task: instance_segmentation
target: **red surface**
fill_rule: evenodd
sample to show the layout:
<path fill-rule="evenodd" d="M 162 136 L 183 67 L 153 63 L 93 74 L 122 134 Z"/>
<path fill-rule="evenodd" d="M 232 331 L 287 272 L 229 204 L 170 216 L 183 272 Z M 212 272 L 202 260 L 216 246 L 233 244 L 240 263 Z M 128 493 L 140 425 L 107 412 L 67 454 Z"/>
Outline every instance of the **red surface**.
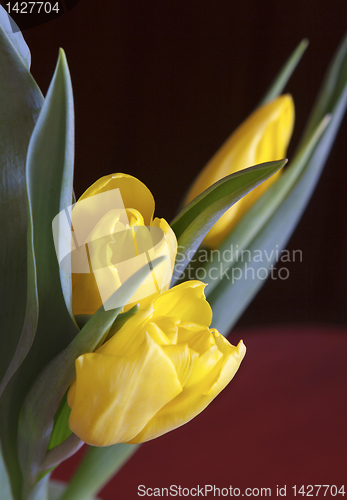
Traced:
<path fill-rule="evenodd" d="M 242 337 L 247 347 L 247 353 L 239 371 L 232 382 L 203 413 L 181 428 L 142 446 L 139 450 L 104 489 L 100 495 L 103 500 L 129 500 L 138 499 L 138 485 L 155 488 L 168 487 L 175 484 L 187 488 L 208 485 L 215 485 L 220 488 L 232 486 L 242 489 L 272 487 L 272 497 L 276 496 L 276 486 L 287 485 L 287 498 L 294 498 L 291 492 L 292 485 L 326 484 L 345 485 L 347 493 L 347 331 L 335 327 L 327 328 L 306 328 L 293 326 L 249 331 L 235 332 L 228 339 L 234 344 Z M 73 457 L 55 470 L 54 477 L 67 480 L 79 458 Z"/>

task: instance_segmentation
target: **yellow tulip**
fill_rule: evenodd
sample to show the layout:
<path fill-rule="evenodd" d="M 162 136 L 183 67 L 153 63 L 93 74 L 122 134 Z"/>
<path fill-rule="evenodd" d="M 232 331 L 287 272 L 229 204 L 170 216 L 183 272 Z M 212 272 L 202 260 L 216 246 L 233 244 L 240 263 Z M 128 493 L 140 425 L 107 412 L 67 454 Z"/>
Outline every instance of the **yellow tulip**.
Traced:
<path fill-rule="evenodd" d="M 247 350 L 241 340 L 237 347 L 232 345 L 214 329 L 208 329 L 212 319 L 212 311 L 204 295 L 204 284 L 198 281 L 190 281 L 178 285 L 156 297 L 150 306 L 140 310 L 126 322 L 122 328 L 108 341 L 93 353 L 84 354 L 76 360 L 76 378 L 68 393 L 68 401 L 71 411 L 69 422 L 70 429 L 83 441 L 94 446 L 106 446 L 121 442 L 138 443 L 153 439 L 186 423 L 202 411 L 233 378 Z"/>
<path fill-rule="evenodd" d="M 254 111 L 236 130 L 226 141 L 207 164 L 197 178 L 190 189 L 185 200 L 186 205 L 211 185 L 226 176 L 251 166 L 269 161 L 280 160 L 286 156 L 286 152 L 292 132 L 294 123 L 294 104 L 290 95 L 282 95 Z M 226 211 L 223 215 L 211 229 L 204 239 L 204 244 L 208 247 L 217 248 L 245 213 L 264 192 L 278 177 L 281 173 L 277 173 L 248 194 Z"/>
<path fill-rule="evenodd" d="M 137 268 L 148 262 L 149 254 L 151 260 L 163 255 L 168 258 L 156 267 L 142 284 L 136 295 L 124 310 L 128 309 L 135 303 L 139 302 L 142 307 L 150 303 L 156 294 L 168 289 L 171 280 L 177 248 L 176 236 L 167 222 L 163 219 L 153 218 L 155 203 L 152 195 L 148 188 L 139 180 L 129 175 L 118 173 L 103 177 L 94 183 L 80 198 L 72 211 L 72 224 L 76 222 L 76 214 L 82 213 L 78 220 L 78 224 L 83 228 L 93 216 L 100 198 L 94 198 L 96 205 L 89 207 L 82 203 L 86 200 L 90 201 L 93 196 L 113 190 L 119 189 L 126 215 L 125 220 L 122 224 L 122 216 L 124 210 L 112 210 L 103 217 L 89 235 L 88 231 L 89 263 L 94 272 L 78 273 L 73 272 L 72 277 L 73 299 L 73 310 L 75 315 L 86 314 L 94 314 L 108 298 L 128 278 L 127 273 L 131 275 L 136 270 L 134 266 L 135 259 L 130 260 L 128 249 L 130 245 L 138 257 L 139 253 L 136 243 L 136 230 L 142 229 L 148 232 L 159 228 L 159 232 L 163 237 L 153 250 L 141 255 L 143 259 L 137 258 Z M 122 254 L 125 261 L 121 274 L 120 269 L 121 263 L 116 266 L 112 264 L 116 254 Z M 126 238 L 129 233 L 125 230 L 131 228 L 130 241 Z M 92 265 L 90 264 L 91 256 L 91 248 L 93 248 Z M 144 298 L 139 301 L 139 296 Z"/>

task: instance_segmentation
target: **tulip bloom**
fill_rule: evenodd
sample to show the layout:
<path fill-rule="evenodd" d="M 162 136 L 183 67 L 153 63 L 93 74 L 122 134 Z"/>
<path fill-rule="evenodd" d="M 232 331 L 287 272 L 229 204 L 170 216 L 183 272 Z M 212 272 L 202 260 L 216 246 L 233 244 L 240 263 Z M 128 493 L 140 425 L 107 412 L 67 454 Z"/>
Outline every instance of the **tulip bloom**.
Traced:
<path fill-rule="evenodd" d="M 76 378 L 68 393 L 68 403 L 71 408 L 69 423 L 70 429 L 83 441 L 94 446 L 106 446 L 121 442 L 138 443 L 153 439 L 186 423 L 202 411 L 233 378 L 244 356 L 246 350 L 242 340 L 236 348 L 214 329 L 208 329 L 212 319 L 212 311 L 204 295 L 204 284 L 198 281 L 189 281 L 181 284 L 157 296 L 150 306 L 140 310 L 126 322 L 120 330 L 108 341 L 93 353 L 84 354 L 76 360 Z"/>
<path fill-rule="evenodd" d="M 92 259 L 90 249 L 88 259 L 93 261 L 90 265 L 94 272 L 80 272 L 72 274 L 73 302 L 73 310 L 75 315 L 86 314 L 94 314 L 105 302 L 104 298 L 110 297 L 119 287 L 136 269 L 134 265 L 138 268 L 148 261 L 149 253 L 152 260 L 160 256 L 167 256 L 166 260 L 158 265 L 143 283 L 137 292 L 137 296 L 132 299 L 126 308 L 130 308 L 133 303 L 139 302 L 142 307 L 150 303 L 156 294 L 168 289 L 171 280 L 177 249 L 177 243 L 176 236 L 167 222 L 163 219 L 153 218 L 155 202 L 152 195 L 148 188 L 136 178 L 126 174 L 117 173 L 103 177 L 94 183 L 80 198 L 72 211 L 72 222 L 74 226 L 76 218 L 79 225 L 83 228 L 93 216 L 93 204 L 89 208 L 85 201 L 96 195 L 119 189 L 120 199 L 125 210 L 110 210 L 97 224 L 90 234 L 86 230 L 89 248 L 93 248 Z M 146 233 L 148 239 L 156 228 L 162 236 L 160 243 L 146 253 L 139 251 L 137 235 L 142 230 L 142 234 Z M 122 267 L 122 261 L 117 266 L 112 264 L 116 254 L 124 256 L 120 259 L 126 262 Z M 144 259 L 130 259 L 131 247 L 135 256 L 141 254 Z M 99 198 L 94 197 L 95 203 L 99 204 Z M 124 275 L 121 276 L 120 267 Z"/>
<path fill-rule="evenodd" d="M 226 176 L 254 165 L 270 161 L 280 160 L 286 156 L 286 152 L 292 132 L 294 123 L 294 104 L 290 95 L 283 95 L 255 110 L 236 130 L 226 141 L 207 164 L 195 181 L 189 191 L 185 200 L 185 206 L 214 183 Z M 277 178 L 280 173 L 276 174 L 256 188 L 226 211 L 211 229 L 204 239 L 204 244 L 208 247 L 217 248 L 245 213 L 253 204 Z"/>

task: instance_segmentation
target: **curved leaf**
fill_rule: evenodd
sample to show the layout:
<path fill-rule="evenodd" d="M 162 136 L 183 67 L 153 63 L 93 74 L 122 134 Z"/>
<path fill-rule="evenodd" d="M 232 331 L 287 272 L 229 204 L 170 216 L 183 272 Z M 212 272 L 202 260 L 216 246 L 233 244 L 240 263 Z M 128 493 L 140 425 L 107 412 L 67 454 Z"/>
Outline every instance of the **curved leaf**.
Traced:
<path fill-rule="evenodd" d="M 180 260 L 176 260 L 172 281 L 172 285 L 177 280 L 184 270 L 207 233 L 224 212 L 240 199 L 284 166 L 287 160 L 280 160 L 265 163 L 248 168 L 225 177 L 211 186 L 197 197 L 181 211 L 176 218 L 172 221 L 171 226 L 175 233 L 178 241 L 179 255 Z"/>
<path fill-rule="evenodd" d="M 0 498 L 2 498 L 8 500 L 13 500 L 9 479 L 5 464 L 2 457 L 1 448 L 0 449 Z"/>
<path fill-rule="evenodd" d="M 1 110 L 0 133 L 1 138 L 0 159 L 0 266 L 1 272 L 0 305 L 0 377 L 2 391 L 26 355 L 35 333 L 37 319 L 36 310 L 36 294 L 34 262 L 32 245 L 28 244 L 28 272 L 27 269 L 27 236 L 28 218 L 25 167 L 27 150 L 31 134 L 43 103 L 43 97 L 28 69 L 24 55 L 27 48 L 20 32 L 16 36 L 16 44 L 9 32 L 8 17 L 0 8 L 0 106 Z M 0 399 L 0 430 L 3 458 L 6 463 L 13 490 L 13 495 L 20 495 L 21 477 L 13 446 L 16 431 L 15 427 L 16 423 L 11 412 L 14 404 L 10 390 Z"/>
<path fill-rule="evenodd" d="M 31 62 L 31 56 L 29 48 L 26 43 L 21 32 L 16 24 L 3 7 L 0 4 L 0 24 L 5 31 L 11 43 L 29 71 Z"/>
<path fill-rule="evenodd" d="M 2 414 L 3 421 L 2 430 L 2 441 L 5 459 L 9 467 L 13 491 L 16 497 L 20 498 L 21 484 L 20 471 L 17 454 L 17 424 L 20 410 L 29 387 L 43 367 L 58 353 L 65 348 L 78 331 L 67 311 L 60 284 L 59 269 L 54 247 L 52 232 L 52 220 L 60 210 L 61 205 L 68 206 L 72 198 L 72 179 L 70 173 L 73 167 L 73 109 L 71 83 L 64 54 L 61 52 L 54 76 L 30 140 L 28 148 L 26 173 L 27 189 L 32 226 L 29 243 L 33 237 L 37 276 L 37 291 L 39 300 L 40 314 L 35 339 L 27 356 L 8 385 L 4 394 L 5 399 L 2 404 L 6 407 Z M 28 328 L 18 348 L 28 347 L 33 340 L 33 332 Z M 29 272 L 34 273 L 34 259 L 28 259 Z M 28 300 L 32 297 L 32 315 L 34 316 L 35 301 L 33 295 L 28 294 Z M 62 186 L 65 196 L 61 198 Z M 23 202 L 27 197 L 22 193 Z"/>
<path fill-rule="evenodd" d="M 310 137 L 315 129 L 327 113 L 332 113 L 336 104 L 343 92 L 347 81 L 347 34 L 346 34 L 333 57 L 326 72 L 315 103 L 312 109 L 311 114 L 300 142 L 300 146 L 303 147 Z"/>

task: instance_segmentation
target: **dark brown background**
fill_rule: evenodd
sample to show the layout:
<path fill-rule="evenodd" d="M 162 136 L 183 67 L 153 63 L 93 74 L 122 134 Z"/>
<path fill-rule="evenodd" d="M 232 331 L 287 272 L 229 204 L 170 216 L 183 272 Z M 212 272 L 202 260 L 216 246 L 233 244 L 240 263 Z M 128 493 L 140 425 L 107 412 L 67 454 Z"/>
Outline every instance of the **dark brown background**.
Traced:
<path fill-rule="evenodd" d="M 174 0 L 140 1 L 80 0 L 77 6 L 65 15 L 44 25 L 26 30 L 24 34 L 32 52 L 32 72 L 45 93 L 53 73 L 59 46 L 65 49 L 71 70 L 76 106 L 76 190 L 79 195 L 100 176 L 117 171 L 129 173 L 141 179 L 153 192 L 156 202 L 156 215 L 170 221 L 187 186 L 223 141 L 257 104 L 281 65 L 302 38 L 310 38 L 310 45 L 302 62 L 286 89 L 293 94 L 296 106 L 296 128 L 288 155 L 289 159 L 299 138 L 328 62 L 346 30 L 347 2 L 339 0 L 322 0 L 294 2 L 273 0 Z M 347 251 L 345 188 L 347 165 L 345 151 L 347 124 L 345 120 L 332 154 L 313 198 L 289 245 L 289 249 L 302 249 L 304 262 L 290 266 L 290 279 L 286 281 L 269 281 L 240 321 L 241 325 L 304 322 L 346 323 L 347 315 L 345 310 L 346 274 L 345 260 Z"/>

